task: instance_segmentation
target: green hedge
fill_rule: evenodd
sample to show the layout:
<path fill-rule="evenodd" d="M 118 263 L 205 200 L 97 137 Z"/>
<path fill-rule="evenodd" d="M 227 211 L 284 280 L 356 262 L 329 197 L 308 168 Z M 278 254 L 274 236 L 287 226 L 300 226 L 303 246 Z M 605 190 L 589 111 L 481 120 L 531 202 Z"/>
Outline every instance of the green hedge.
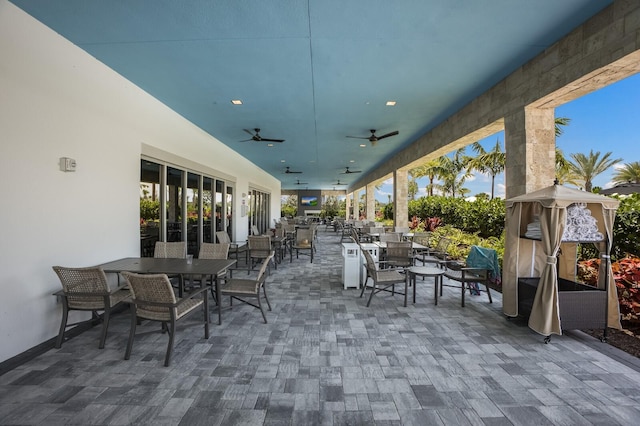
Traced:
<path fill-rule="evenodd" d="M 464 199 L 439 196 L 431 196 L 409 201 L 408 210 L 410 219 L 415 216 L 425 221 L 429 218 L 439 217 L 444 225 L 449 225 L 473 234 L 477 234 L 484 238 L 500 236 L 504 232 L 505 216 L 505 207 L 504 200 L 500 199 L 489 200 L 485 199 L 479 199 L 475 201 L 468 201 Z"/>

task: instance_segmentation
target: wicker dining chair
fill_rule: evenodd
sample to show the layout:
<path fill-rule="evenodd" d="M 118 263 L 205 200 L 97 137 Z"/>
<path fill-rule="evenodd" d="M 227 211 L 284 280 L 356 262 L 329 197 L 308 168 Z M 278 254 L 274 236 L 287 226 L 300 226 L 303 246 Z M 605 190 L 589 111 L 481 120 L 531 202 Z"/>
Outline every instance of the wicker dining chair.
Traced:
<path fill-rule="evenodd" d="M 198 259 L 228 259 L 230 244 L 228 243 L 220 243 L 216 244 L 212 243 L 202 243 L 199 250 Z M 212 296 L 215 301 L 215 294 L 213 284 L 208 282 L 209 277 L 205 276 L 195 277 L 192 279 L 204 285 L 209 284 L 210 286 Z M 219 282 L 225 278 L 229 270 L 226 269 L 218 274 L 216 278 Z"/>
<path fill-rule="evenodd" d="M 248 262 L 248 275 L 260 261 L 268 257 L 272 250 L 271 245 L 271 238 L 267 235 L 255 236 L 251 235 L 253 236 L 248 236 L 249 257 Z"/>
<path fill-rule="evenodd" d="M 231 278 L 226 281 L 224 286 L 221 287 L 221 295 L 230 297 L 230 304 L 232 307 L 234 299 L 259 309 L 261 312 L 265 323 L 267 323 L 267 318 L 261 303 L 260 289 L 262 291 L 269 310 L 271 310 L 271 306 L 267 296 L 266 287 L 267 269 L 270 261 L 274 258 L 275 252 L 271 251 L 267 257 L 263 261 L 260 269 L 255 279 L 246 278 L 242 279 L 236 278 Z M 247 300 L 249 298 L 257 298 L 257 305 Z"/>
<path fill-rule="evenodd" d="M 181 319 L 201 308 L 204 313 L 204 338 L 209 339 L 209 320 L 207 288 L 205 287 L 193 291 L 182 298 L 176 297 L 168 277 L 164 274 L 138 274 L 127 272 L 121 272 L 129 285 L 132 296 L 132 310 L 130 332 L 124 359 L 128 360 L 131 354 L 138 320 L 146 320 L 162 322 L 162 329 L 168 331 L 169 339 L 165 356 L 164 365 L 169 367 L 172 356 L 175 338 L 176 322 Z"/>
<path fill-rule="evenodd" d="M 243 244 L 233 243 L 230 238 L 228 233 L 224 231 L 217 231 L 216 236 L 219 243 L 226 243 L 230 244 L 229 253 L 234 253 L 236 258 L 239 262 L 239 253 L 244 252 L 246 258 L 247 250 L 247 245 Z"/>
<path fill-rule="evenodd" d="M 185 241 L 177 242 L 163 242 L 159 241 L 155 243 L 154 256 L 156 258 L 179 258 L 183 259 L 186 258 L 187 252 L 187 245 Z"/>
<path fill-rule="evenodd" d="M 62 285 L 62 291 L 55 294 L 62 297 L 63 313 L 59 333 L 55 343 L 55 348 L 60 348 L 63 342 L 66 328 L 86 322 L 84 321 L 68 324 L 68 315 L 71 310 L 92 311 L 92 317 L 88 322 L 100 318 L 99 311 L 103 311 L 102 318 L 102 330 L 99 345 L 100 349 L 104 348 L 106 339 L 110 316 L 113 309 L 130 298 L 130 291 L 123 286 L 111 290 L 104 272 L 100 267 L 73 268 L 54 266 L 53 269 L 59 278 Z"/>
<path fill-rule="evenodd" d="M 314 253 L 314 243 L 313 230 L 300 228 L 296 232 L 295 238 L 291 246 L 290 251 L 290 264 L 293 259 L 293 255 L 294 249 L 296 254 L 296 258 L 298 258 L 301 251 L 305 254 L 304 252 L 308 250 L 310 258 L 310 262 L 313 263 Z"/>

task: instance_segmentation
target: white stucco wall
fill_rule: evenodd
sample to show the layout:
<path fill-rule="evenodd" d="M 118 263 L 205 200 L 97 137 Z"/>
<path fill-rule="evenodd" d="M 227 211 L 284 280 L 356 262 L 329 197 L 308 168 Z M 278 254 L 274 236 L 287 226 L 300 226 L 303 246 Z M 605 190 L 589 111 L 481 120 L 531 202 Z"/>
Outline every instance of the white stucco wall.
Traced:
<path fill-rule="evenodd" d="M 50 266 L 88 266 L 122 257 L 139 255 L 139 169 L 141 153 L 152 151 L 172 153 L 171 158 L 183 159 L 201 172 L 214 172 L 236 182 L 235 213 L 239 214 L 242 194 L 254 183 L 272 194 L 271 217 L 280 217 L 280 182 L 240 156 L 69 42 L 4 0 L 0 0 L 0 180 L 0 221 L 2 225 L 0 244 L 0 362 L 56 336 L 62 309 L 51 294 L 61 287 Z M 72 173 L 60 172 L 58 162 L 60 157 L 71 157 L 77 161 L 77 171 Z M 247 235 L 246 220 L 235 217 L 236 236 L 239 240 Z"/>

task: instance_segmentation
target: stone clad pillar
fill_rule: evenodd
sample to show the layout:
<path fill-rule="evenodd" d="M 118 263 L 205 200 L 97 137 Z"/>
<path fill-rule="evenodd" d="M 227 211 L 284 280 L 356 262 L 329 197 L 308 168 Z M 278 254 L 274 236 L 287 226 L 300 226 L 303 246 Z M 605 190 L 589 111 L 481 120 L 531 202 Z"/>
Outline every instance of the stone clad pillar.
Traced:
<path fill-rule="evenodd" d="M 506 199 L 527 193 L 552 185 L 555 178 L 555 110 L 551 108 L 539 108 L 527 107 L 504 117 L 506 162 L 505 171 Z"/>
<path fill-rule="evenodd" d="M 349 194 L 349 192 L 346 196 L 346 204 L 345 208 L 346 212 L 345 211 L 346 219 L 351 219 L 351 200 L 352 194 Z"/>
<path fill-rule="evenodd" d="M 394 226 L 401 227 L 408 227 L 408 169 L 399 169 L 394 171 L 393 176 L 394 207 Z"/>
<path fill-rule="evenodd" d="M 375 221 L 375 184 L 372 182 L 366 185 L 366 216 L 367 220 L 371 221 Z"/>

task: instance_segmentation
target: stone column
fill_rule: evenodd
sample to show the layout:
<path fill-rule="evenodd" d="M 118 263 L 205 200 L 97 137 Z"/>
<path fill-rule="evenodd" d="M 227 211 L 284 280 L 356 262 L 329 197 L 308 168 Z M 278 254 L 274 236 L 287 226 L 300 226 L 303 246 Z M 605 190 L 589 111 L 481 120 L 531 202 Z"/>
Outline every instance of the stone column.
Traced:
<path fill-rule="evenodd" d="M 540 108 L 526 107 L 505 117 L 505 140 L 506 162 L 505 171 L 506 199 L 544 188 L 553 184 L 555 177 L 555 110 L 551 108 Z"/>
<path fill-rule="evenodd" d="M 408 227 L 408 169 L 400 169 L 393 172 L 393 182 L 394 204 L 394 226 L 401 227 Z"/>
<path fill-rule="evenodd" d="M 374 183 L 370 183 L 366 185 L 366 214 L 367 220 L 371 221 L 375 221 L 375 187 Z"/>
<path fill-rule="evenodd" d="M 350 215 L 351 206 L 351 202 L 352 194 L 347 193 L 346 198 L 346 204 L 345 208 L 346 212 L 345 211 L 346 219 L 351 219 L 351 213 Z"/>

